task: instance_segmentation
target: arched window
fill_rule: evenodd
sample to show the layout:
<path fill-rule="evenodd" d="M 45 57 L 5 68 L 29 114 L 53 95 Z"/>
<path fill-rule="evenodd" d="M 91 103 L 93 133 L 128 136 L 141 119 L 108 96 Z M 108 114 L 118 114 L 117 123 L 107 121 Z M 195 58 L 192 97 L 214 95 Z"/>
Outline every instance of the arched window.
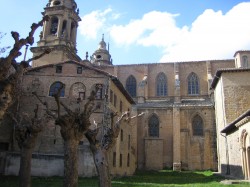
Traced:
<path fill-rule="evenodd" d="M 203 122 L 202 118 L 198 115 L 197 115 L 193 118 L 192 122 L 193 134 L 193 136 L 203 136 Z"/>
<path fill-rule="evenodd" d="M 51 22 L 50 34 L 56 35 L 55 34 L 57 33 L 58 25 L 58 18 L 56 17 L 52 17 Z"/>
<path fill-rule="evenodd" d="M 129 93 L 131 96 L 132 97 L 136 97 L 136 87 L 137 83 L 136 85 L 136 80 L 134 76 L 130 75 L 127 80 L 126 83 L 126 89 Z"/>
<path fill-rule="evenodd" d="M 156 80 L 157 92 L 157 96 L 166 96 L 167 94 L 167 79 L 164 73 L 159 73 Z"/>
<path fill-rule="evenodd" d="M 75 83 L 71 86 L 70 91 L 70 96 L 78 100 L 85 100 L 85 95 L 86 97 L 85 92 L 86 94 L 86 89 L 85 85 L 79 82 Z"/>
<path fill-rule="evenodd" d="M 188 77 L 188 94 L 191 95 L 198 95 L 199 93 L 199 88 L 200 90 L 199 85 L 199 80 L 198 76 L 194 73 L 191 73 Z"/>
<path fill-rule="evenodd" d="M 149 136 L 152 137 L 159 137 L 159 120 L 157 116 L 156 115 L 152 115 L 149 120 L 149 130 L 148 128 Z"/>
<path fill-rule="evenodd" d="M 56 82 L 54 83 L 50 86 L 49 95 L 50 96 L 52 96 L 58 93 L 58 90 L 62 87 L 64 88 L 61 89 L 60 96 L 60 97 L 64 97 L 65 93 L 65 86 L 60 82 Z"/>
<path fill-rule="evenodd" d="M 243 61 L 242 66 L 243 68 L 247 68 L 248 66 L 248 57 L 247 56 L 243 56 L 242 59 L 242 63 Z"/>

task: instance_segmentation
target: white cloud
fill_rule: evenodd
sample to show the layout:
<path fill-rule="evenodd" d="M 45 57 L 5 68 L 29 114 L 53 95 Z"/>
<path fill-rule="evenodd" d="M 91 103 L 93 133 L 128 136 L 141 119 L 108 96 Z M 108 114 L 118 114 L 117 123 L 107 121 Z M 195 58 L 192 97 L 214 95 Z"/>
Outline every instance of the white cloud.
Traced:
<path fill-rule="evenodd" d="M 107 18 L 106 20 L 106 16 L 112 12 L 112 10 L 113 9 L 109 8 L 103 11 L 97 10 L 90 13 L 86 15 L 81 18 L 82 20 L 79 25 L 79 29 L 81 34 L 87 38 L 90 39 L 96 39 L 99 30 L 102 30 L 105 25 Z"/>
<path fill-rule="evenodd" d="M 250 18 L 250 3 L 241 3 L 234 7 L 230 11 L 223 15 L 221 11 L 216 12 L 212 10 L 207 10 L 194 21 L 188 33 L 183 41 L 165 50 L 165 54 L 160 61 L 177 61 L 198 60 L 221 59 L 232 58 L 235 51 L 242 49 L 246 49 L 250 47 L 250 39 L 249 35 L 250 31 L 250 25 L 246 23 Z"/>
<path fill-rule="evenodd" d="M 179 38 L 173 38 L 173 33 L 181 33 L 183 29 L 176 28 L 175 23 L 174 17 L 178 16 L 164 12 L 153 11 L 146 14 L 139 20 L 133 20 L 128 24 L 124 26 L 122 25 L 115 25 L 111 28 L 110 33 L 111 36 L 117 44 L 122 45 L 127 45 L 136 44 L 144 46 L 153 46 L 151 45 L 160 46 L 166 46 L 166 42 L 171 42 Z"/>
<path fill-rule="evenodd" d="M 163 56 L 159 61 L 175 61 L 198 60 L 231 58 L 235 51 L 241 49 L 245 49 L 250 47 L 250 24 L 248 24 L 250 17 L 250 3 L 241 3 L 234 7 L 224 15 L 221 11 L 216 11 L 209 9 L 205 10 L 192 24 L 191 26 L 178 27 L 175 20 L 178 15 L 174 15 L 166 12 L 161 12 L 153 11 L 146 14 L 140 19 L 130 21 L 127 25 L 115 25 L 111 27 L 110 32 L 111 37 L 117 44 L 123 46 L 138 45 L 144 47 L 155 46 L 163 50 Z"/>

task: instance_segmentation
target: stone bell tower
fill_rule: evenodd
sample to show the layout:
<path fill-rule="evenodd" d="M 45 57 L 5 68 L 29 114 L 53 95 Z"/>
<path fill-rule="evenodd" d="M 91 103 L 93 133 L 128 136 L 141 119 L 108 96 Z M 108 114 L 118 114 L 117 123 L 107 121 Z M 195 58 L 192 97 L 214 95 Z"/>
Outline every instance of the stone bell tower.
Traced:
<path fill-rule="evenodd" d="M 95 51 L 91 57 L 91 62 L 92 64 L 101 66 L 104 65 L 104 66 L 107 65 L 112 65 L 112 61 L 111 56 L 109 52 L 109 45 L 107 50 L 107 47 L 106 42 L 104 40 L 104 35 L 103 33 L 102 39 L 99 44 L 99 46 L 97 50 Z"/>
<path fill-rule="evenodd" d="M 40 35 L 40 39 L 38 43 L 37 42 L 37 47 L 32 47 L 31 50 L 34 57 L 42 53 L 49 48 L 53 51 L 50 54 L 46 55 L 39 59 L 33 61 L 32 66 L 34 67 L 61 62 L 63 61 L 70 60 L 80 61 L 80 57 L 76 53 L 77 51 L 76 46 L 76 42 L 78 22 L 81 21 L 79 14 L 79 10 L 75 1 L 73 0 L 49 0 L 49 2 L 44 9 L 43 16 L 48 15 L 50 19 L 43 24 L 43 30 Z"/>

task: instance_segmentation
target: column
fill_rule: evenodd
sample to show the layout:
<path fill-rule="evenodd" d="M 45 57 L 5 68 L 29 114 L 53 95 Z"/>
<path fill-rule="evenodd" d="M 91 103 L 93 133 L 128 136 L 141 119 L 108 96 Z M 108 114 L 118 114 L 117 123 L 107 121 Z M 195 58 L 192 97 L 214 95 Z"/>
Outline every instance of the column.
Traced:
<path fill-rule="evenodd" d="M 71 34 L 71 26 L 72 20 L 69 19 L 67 25 L 67 34 L 68 32 L 67 40 L 70 40 Z"/>
<path fill-rule="evenodd" d="M 176 171 L 181 171 L 181 151 L 180 132 L 180 109 L 179 107 L 175 105 L 173 108 L 173 170 Z"/>
<path fill-rule="evenodd" d="M 57 34 L 57 38 L 60 38 L 61 36 L 62 29 L 63 21 L 61 16 L 59 17 L 58 18 L 58 23 Z"/>

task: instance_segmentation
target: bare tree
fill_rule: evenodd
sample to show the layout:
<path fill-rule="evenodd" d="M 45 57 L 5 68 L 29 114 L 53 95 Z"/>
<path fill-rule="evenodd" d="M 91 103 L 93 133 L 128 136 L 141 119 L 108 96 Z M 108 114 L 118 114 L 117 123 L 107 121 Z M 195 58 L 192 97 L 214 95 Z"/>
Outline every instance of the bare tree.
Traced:
<path fill-rule="evenodd" d="M 99 187 L 111 187 L 111 181 L 110 172 L 109 168 L 108 157 L 107 158 L 108 153 L 116 143 L 116 141 L 119 135 L 122 120 L 127 119 L 128 121 L 128 117 L 129 113 L 125 112 L 119 117 L 114 125 L 113 121 L 114 123 L 114 118 L 117 114 L 111 113 L 111 128 L 108 128 L 105 133 L 100 136 L 98 136 L 100 127 L 93 130 L 89 129 L 85 135 L 88 140 L 90 144 L 90 148 L 92 152 L 94 158 L 94 162 L 96 167 L 99 178 Z"/>
<path fill-rule="evenodd" d="M 82 112 L 80 108 L 75 111 L 72 110 L 63 103 L 60 99 L 60 93 L 63 87 L 62 86 L 54 96 L 55 100 L 57 104 L 57 114 L 53 113 L 49 108 L 47 103 L 42 101 L 37 95 L 38 94 L 34 93 L 43 105 L 46 106 L 46 111 L 48 115 L 52 116 L 55 120 L 55 124 L 60 126 L 61 128 L 60 132 L 64 141 L 64 176 L 63 187 L 78 187 L 78 149 L 79 143 L 88 129 L 91 125 L 90 118 L 91 114 L 97 110 L 99 106 L 95 104 L 96 91 L 92 91 L 90 96 L 87 101 Z"/>
<path fill-rule="evenodd" d="M 43 116 L 44 117 L 39 118 L 38 115 L 38 105 L 36 105 L 36 107 L 34 111 L 34 117 L 31 117 L 31 114 L 23 113 L 16 113 L 18 114 L 14 115 L 11 113 L 9 113 L 10 116 L 15 123 L 15 137 L 16 139 L 21 152 L 20 157 L 20 161 L 19 180 L 19 187 L 30 187 L 31 185 L 31 166 L 32 154 L 35 147 L 37 138 L 39 133 L 43 130 L 44 126 L 47 122 L 48 118 Z"/>
<path fill-rule="evenodd" d="M 25 38 L 20 39 L 19 37 L 19 33 L 17 32 L 11 32 L 11 34 L 15 42 L 9 53 L 6 57 L 1 57 L 0 60 L 0 119 L 2 119 L 7 110 L 12 103 L 16 100 L 16 96 L 19 94 L 17 90 L 17 86 L 20 85 L 21 78 L 23 74 L 25 69 L 29 66 L 29 62 L 36 59 L 40 58 L 44 55 L 50 52 L 49 50 L 43 51 L 45 52 L 36 57 L 29 59 L 30 60 L 20 62 L 20 63 L 16 62 L 16 58 L 20 56 L 21 54 L 20 50 L 24 46 L 29 45 L 33 45 L 34 41 L 34 34 L 38 27 L 42 26 L 45 21 L 48 21 L 49 17 L 48 16 L 44 16 L 42 20 L 40 22 L 32 24 L 31 29 L 28 36 Z"/>

